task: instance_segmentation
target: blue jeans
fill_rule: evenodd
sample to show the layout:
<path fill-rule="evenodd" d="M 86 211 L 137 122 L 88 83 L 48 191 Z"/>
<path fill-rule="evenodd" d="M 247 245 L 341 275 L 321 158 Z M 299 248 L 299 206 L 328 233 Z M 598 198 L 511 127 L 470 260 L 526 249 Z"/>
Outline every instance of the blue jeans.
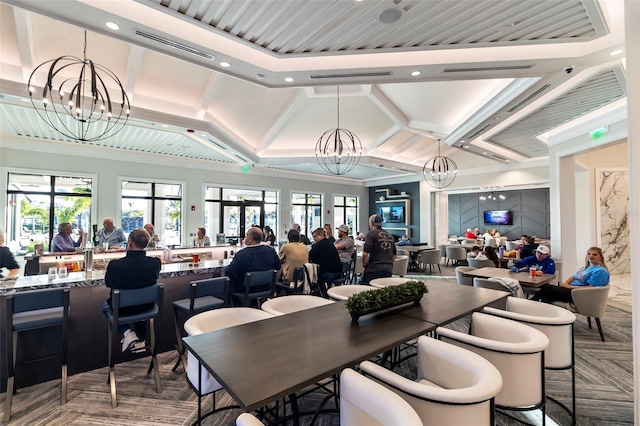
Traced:
<path fill-rule="evenodd" d="M 140 321 L 130 324 L 121 324 L 117 326 L 118 331 L 120 335 L 124 335 L 125 331 L 128 329 L 134 330 L 136 334 L 140 340 L 145 340 L 146 336 L 146 325 L 145 321 Z M 108 319 L 108 315 L 113 313 L 111 306 L 105 301 L 102 306 L 101 311 Z"/>

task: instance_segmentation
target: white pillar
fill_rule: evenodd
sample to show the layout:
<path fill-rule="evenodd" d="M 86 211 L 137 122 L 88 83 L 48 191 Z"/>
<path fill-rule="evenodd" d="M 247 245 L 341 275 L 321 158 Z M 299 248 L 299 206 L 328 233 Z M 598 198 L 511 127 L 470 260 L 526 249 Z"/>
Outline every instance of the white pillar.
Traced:
<path fill-rule="evenodd" d="M 563 155 L 551 146 L 549 155 L 550 165 L 550 222 L 551 228 L 550 232 L 552 256 L 555 260 L 562 261 L 562 274 L 567 275 L 578 269 L 577 253 L 576 216 L 576 172 L 574 155 Z M 564 276 L 559 278 L 564 279 Z"/>

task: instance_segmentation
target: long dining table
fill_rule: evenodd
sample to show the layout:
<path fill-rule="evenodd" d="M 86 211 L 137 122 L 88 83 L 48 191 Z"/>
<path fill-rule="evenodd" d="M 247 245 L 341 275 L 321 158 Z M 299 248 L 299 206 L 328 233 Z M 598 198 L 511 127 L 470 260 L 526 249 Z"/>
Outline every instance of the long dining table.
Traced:
<path fill-rule="evenodd" d="M 363 316 L 354 323 L 342 301 L 323 306 L 203 334 L 183 338 L 185 346 L 220 383 L 242 409 L 248 412 L 256 410 L 332 375 L 434 330 L 439 326 L 453 321 L 485 306 L 506 299 L 506 292 L 474 288 L 439 282 L 428 285 L 428 292 L 421 299 L 420 306 L 402 307 Z"/>
<path fill-rule="evenodd" d="M 485 267 L 462 272 L 464 275 L 483 278 L 512 278 L 518 280 L 522 286 L 537 288 L 552 281 L 557 278 L 556 274 L 543 274 L 540 276 L 531 277 L 529 272 L 514 272 L 508 269 L 491 267 Z"/>

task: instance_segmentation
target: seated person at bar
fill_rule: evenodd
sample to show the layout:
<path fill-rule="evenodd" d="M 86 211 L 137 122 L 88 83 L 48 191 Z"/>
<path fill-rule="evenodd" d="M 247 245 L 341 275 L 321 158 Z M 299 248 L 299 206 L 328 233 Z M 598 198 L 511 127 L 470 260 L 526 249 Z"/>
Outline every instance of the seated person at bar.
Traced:
<path fill-rule="evenodd" d="M 520 250 L 520 255 L 521 259 L 534 255 L 536 250 L 538 246 L 539 245 L 535 243 L 535 237 L 533 236 L 527 236 L 526 238 L 526 242 L 522 247 Z"/>
<path fill-rule="evenodd" d="M 325 224 L 323 228 L 324 228 L 326 235 L 326 239 L 328 239 L 332 244 L 336 242 L 334 235 L 333 237 L 332 229 L 330 224 Z"/>
<path fill-rule="evenodd" d="M 147 231 L 143 229 L 134 229 L 129 235 L 126 255 L 122 258 L 111 260 L 107 267 L 105 277 L 105 285 L 112 289 L 134 289 L 147 287 L 156 284 L 161 268 L 161 262 L 159 258 L 147 256 L 144 250 L 147 246 L 150 237 Z M 124 324 L 118 326 L 119 333 L 123 335 L 122 344 L 122 352 L 133 351 L 144 348 L 145 344 L 146 325 L 143 321 L 128 325 Z M 141 305 L 123 308 L 119 310 L 119 315 L 131 315 L 144 312 L 153 307 L 148 305 Z M 108 312 L 112 312 L 112 296 L 102 305 L 102 311 L 106 316 Z"/>
<path fill-rule="evenodd" d="M 268 242 L 270 246 L 275 246 L 276 244 L 277 239 L 271 227 L 267 225 L 265 225 L 263 229 L 263 242 Z"/>
<path fill-rule="evenodd" d="M 4 245 L 5 240 L 3 231 L 0 229 L 0 272 L 4 268 L 8 269 L 9 272 L 6 278 L 12 278 L 16 277 L 19 273 L 19 266 L 9 248 Z M 3 278 L 2 274 L 0 273 L 0 278 Z"/>
<path fill-rule="evenodd" d="M 72 227 L 71 223 L 67 222 L 63 222 L 58 225 L 58 234 L 53 237 L 51 244 L 51 252 L 74 252 L 76 248 L 80 247 L 82 243 L 83 237 L 83 231 L 79 229 L 79 236 L 78 241 L 74 241 L 71 236 L 72 231 Z"/>
<path fill-rule="evenodd" d="M 319 265 L 319 282 L 330 283 L 340 278 L 342 270 L 342 264 L 337 249 L 326 236 L 324 228 L 318 228 L 312 232 L 314 243 L 309 252 L 309 261 Z"/>
<path fill-rule="evenodd" d="M 411 242 L 407 234 L 404 234 L 401 238 L 401 240 L 396 243 L 399 246 L 407 246 L 411 245 Z"/>
<path fill-rule="evenodd" d="M 541 270 L 544 274 L 554 274 L 556 271 L 555 261 L 550 256 L 550 251 L 548 247 L 543 245 L 539 245 L 535 252 L 535 255 L 516 261 L 511 269 L 515 271 L 525 267 L 528 271 L 533 266 L 535 266 L 537 270 Z"/>
<path fill-rule="evenodd" d="M 476 239 L 476 235 L 471 229 L 471 228 L 466 229 L 465 238 L 470 239 Z"/>
<path fill-rule="evenodd" d="M 532 299 L 550 303 L 556 301 L 573 303 L 572 294 L 572 289 L 581 289 L 591 287 L 600 287 L 609 285 L 610 274 L 604 260 L 602 250 L 598 247 L 592 247 L 587 250 L 585 265 L 578 270 L 574 275 L 570 277 L 558 286 L 546 284 L 542 286 Z"/>
<path fill-rule="evenodd" d="M 158 236 L 155 232 L 155 228 L 153 224 L 149 223 L 144 225 L 144 229 L 149 233 L 150 237 L 149 242 L 147 247 L 150 248 L 156 248 L 159 244 L 160 241 Z"/>
<path fill-rule="evenodd" d="M 98 246 L 103 247 L 105 243 L 108 243 L 108 249 L 118 248 L 122 248 L 127 241 L 124 234 L 123 230 L 114 226 L 114 219 L 110 217 L 105 217 L 103 220 L 103 228 L 98 231 Z"/>
<path fill-rule="evenodd" d="M 334 244 L 340 256 L 341 261 L 351 261 L 352 254 L 355 250 L 355 243 L 353 238 L 348 235 L 349 231 L 349 227 L 345 224 L 338 226 L 338 235 L 339 239 Z"/>
<path fill-rule="evenodd" d="M 252 227 L 247 230 L 245 240 L 246 247 L 238 251 L 231 262 L 225 269 L 225 275 L 230 278 L 230 290 L 234 293 L 240 293 L 244 292 L 244 285 L 245 273 L 250 272 L 273 270 L 279 270 L 281 266 L 279 257 L 273 247 L 266 245 L 261 245 L 263 232 L 259 227 Z"/>
<path fill-rule="evenodd" d="M 211 243 L 209 237 L 205 235 L 206 231 L 204 227 L 199 227 L 197 230 L 196 238 L 194 240 L 194 246 L 201 247 L 207 247 L 211 245 Z"/>
<path fill-rule="evenodd" d="M 300 237 L 300 242 L 305 245 L 311 245 L 312 243 L 306 235 L 301 233 L 301 227 L 299 224 L 295 223 L 294 222 L 291 229 L 293 229 L 297 231 Z"/>
<path fill-rule="evenodd" d="M 292 281 L 295 268 L 302 266 L 309 262 L 309 249 L 299 241 L 299 235 L 297 231 L 292 228 L 288 233 L 287 237 L 289 242 L 283 245 L 279 253 L 279 257 L 282 263 L 282 282 L 288 284 Z"/>

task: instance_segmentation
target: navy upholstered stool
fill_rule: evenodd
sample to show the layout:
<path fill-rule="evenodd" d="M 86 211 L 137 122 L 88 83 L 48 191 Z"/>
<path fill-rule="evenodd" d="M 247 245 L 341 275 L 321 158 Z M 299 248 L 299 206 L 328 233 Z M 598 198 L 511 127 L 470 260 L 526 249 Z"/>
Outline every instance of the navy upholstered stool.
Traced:
<path fill-rule="evenodd" d="M 53 326 L 62 326 L 62 360 L 61 379 L 62 383 L 61 404 L 65 404 L 67 399 L 67 363 L 68 339 L 69 288 L 48 289 L 20 292 L 3 296 L 6 316 L 5 322 L 7 369 L 8 367 L 6 396 L 4 414 L 4 423 L 10 420 L 15 375 L 18 333 Z"/>
<path fill-rule="evenodd" d="M 117 348 L 120 342 L 118 330 L 118 325 L 146 321 L 148 325 L 147 342 L 144 351 L 152 357 L 150 369 L 153 369 L 157 393 L 162 392 L 158 367 L 155 342 L 156 338 L 155 321 L 160 319 L 164 288 L 163 283 L 158 283 L 151 286 L 135 289 L 113 289 L 112 294 L 112 312 L 107 312 L 107 316 L 109 347 L 109 379 L 111 391 L 112 407 L 117 408 L 116 382 L 114 365 L 115 353 L 120 352 Z M 149 309 L 143 312 L 130 315 L 120 315 L 118 311 L 122 308 L 132 307 L 142 305 L 153 305 Z"/>

